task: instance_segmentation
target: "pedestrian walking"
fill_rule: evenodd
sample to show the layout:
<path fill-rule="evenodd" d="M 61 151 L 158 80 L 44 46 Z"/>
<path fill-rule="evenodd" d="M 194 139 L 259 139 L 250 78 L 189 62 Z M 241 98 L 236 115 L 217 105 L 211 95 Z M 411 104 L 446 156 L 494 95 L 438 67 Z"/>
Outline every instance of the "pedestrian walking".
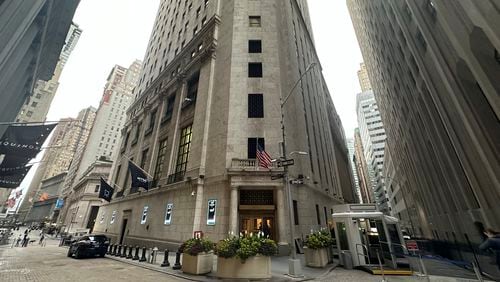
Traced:
<path fill-rule="evenodd" d="M 19 234 L 17 239 L 16 242 L 15 247 L 19 247 L 20 244 L 22 240 L 21 236 L 23 235 Z"/>
<path fill-rule="evenodd" d="M 41 232 L 40 236 L 39 245 L 42 245 L 43 247 L 44 239 L 45 237 L 43 232 Z"/>
<path fill-rule="evenodd" d="M 485 230 L 484 234 L 485 234 L 487 238 L 485 240 L 479 247 L 482 250 L 491 249 L 494 253 L 496 257 L 496 264 L 500 271 L 500 232 L 497 232 L 489 228 Z"/>

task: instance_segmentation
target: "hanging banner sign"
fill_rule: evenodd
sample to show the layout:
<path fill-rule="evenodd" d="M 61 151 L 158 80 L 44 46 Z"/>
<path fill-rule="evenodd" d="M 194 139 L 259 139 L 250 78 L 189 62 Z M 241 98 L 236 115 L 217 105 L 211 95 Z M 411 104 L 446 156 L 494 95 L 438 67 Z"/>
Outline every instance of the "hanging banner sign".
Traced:
<path fill-rule="evenodd" d="M 41 151 L 41 146 L 57 124 L 56 122 L 55 124 L 45 125 L 13 125 L 9 126 L 0 140 L 0 154 L 12 155 L 33 158 Z"/>
<path fill-rule="evenodd" d="M 207 220 L 207 225 L 215 225 L 216 221 L 216 210 L 217 200 L 215 199 L 211 199 L 209 200 L 208 201 Z"/>
<path fill-rule="evenodd" d="M 64 203 L 64 200 L 62 199 L 57 199 L 55 206 L 55 209 L 59 209 L 63 207 Z"/>
<path fill-rule="evenodd" d="M 29 166 L 25 166 L 7 167 L 0 167 L 0 177 L 7 176 L 16 175 L 22 175 L 22 174 L 26 175 L 31 167 L 31 165 Z"/>
<path fill-rule="evenodd" d="M 147 220 L 148 208 L 148 206 L 144 206 L 142 215 L 141 220 L 141 224 L 145 224 Z"/>
<path fill-rule="evenodd" d="M 171 203 L 167 204 L 166 211 L 165 215 L 164 224 L 169 225 L 171 224 L 172 214 L 173 205 L 174 204 Z"/>

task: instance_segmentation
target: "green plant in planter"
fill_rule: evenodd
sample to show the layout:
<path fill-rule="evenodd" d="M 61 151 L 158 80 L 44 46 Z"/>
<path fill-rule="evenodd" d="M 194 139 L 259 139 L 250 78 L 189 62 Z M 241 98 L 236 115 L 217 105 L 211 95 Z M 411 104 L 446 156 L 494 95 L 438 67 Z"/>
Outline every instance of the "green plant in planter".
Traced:
<path fill-rule="evenodd" d="M 334 241 L 327 230 L 322 230 L 314 232 L 310 233 L 304 243 L 307 248 L 314 249 L 319 249 L 327 247 L 333 244 Z"/>
<path fill-rule="evenodd" d="M 200 253 L 207 253 L 213 250 L 214 250 L 214 243 L 207 239 L 199 238 L 191 238 L 184 242 L 181 246 L 179 250 L 180 252 L 188 254 L 193 256 L 197 256 Z"/>
<path fill-rule="evenodd" d="M 227 258 L 236 257 L 240 258 L 244 261 L 250 257 L 255 256 L 259 254 L 266 256 L 271 256 L 277 253 L 277 248 L 276 244 L 273 240 L 260 237 L 256 235 L 252 235 L 247 237 L 235 237 L 229 238 L 219 241 L 216 247 L 216 252 L 219 257 Z"/>

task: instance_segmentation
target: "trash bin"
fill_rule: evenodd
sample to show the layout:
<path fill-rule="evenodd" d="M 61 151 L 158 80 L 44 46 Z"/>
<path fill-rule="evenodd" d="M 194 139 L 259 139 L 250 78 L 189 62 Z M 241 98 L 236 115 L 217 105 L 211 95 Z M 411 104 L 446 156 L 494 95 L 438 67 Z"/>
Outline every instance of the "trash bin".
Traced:
<path fill-rule="evenodd" d="M 344 268 L 347 269 L 353 269 L 353 265 L 351 252 L 349 251 L 344 251 L 346 250 L 342 251 L 341 252 L 341 257 L 343 264 Z"/>

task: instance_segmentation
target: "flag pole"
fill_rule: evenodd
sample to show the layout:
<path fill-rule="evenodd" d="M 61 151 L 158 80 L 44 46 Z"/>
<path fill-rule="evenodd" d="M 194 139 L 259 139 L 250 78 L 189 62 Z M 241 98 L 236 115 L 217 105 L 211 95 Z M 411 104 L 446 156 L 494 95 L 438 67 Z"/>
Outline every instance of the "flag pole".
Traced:
<path fill-rule="evenodd" d="M 128 160 L 143 172 L 149 177 L 152 179 L 154 179 L 154 177 L 152 176 L 138 165 L 129 158 L 124 155 L 122 155 L 122 158 L 126 158 Z"/>

